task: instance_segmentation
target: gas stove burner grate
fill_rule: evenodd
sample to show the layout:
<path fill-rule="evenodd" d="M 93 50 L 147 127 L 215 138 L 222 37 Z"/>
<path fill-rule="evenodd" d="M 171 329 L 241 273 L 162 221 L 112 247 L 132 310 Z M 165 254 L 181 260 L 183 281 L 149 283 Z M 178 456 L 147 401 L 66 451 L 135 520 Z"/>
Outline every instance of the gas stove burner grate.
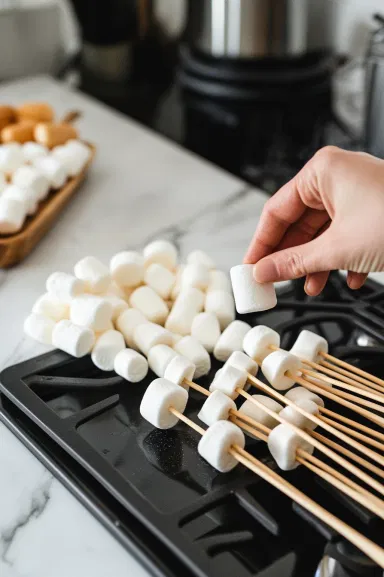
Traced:
<path fill-rule="evenodd" d="M 112 501 L 114 514 L 118 521 L 113 530 L 124 533 L 128 518 L 146 535 L 146 543 L 153 542 L 152 553 L 160 575 L 211 577 L 291 576 L 298 577 L 314 575 L 324 555 L 334 558 L 343 568 L 343 575 L 382 575 L 377 567 L 322 523 L 250 472 L 240 467 L 225 475 L 219 474 L 199 457 L 196 450 L 198 435 L 180 423 L 170 431 L 157 431 L 140 417 L 139 406 L 143 392 L 154 375 L 149 375 L 145 383 L 129 384 L 112 373 L 103 373 L 94 367 L 89 358 L 74 359 L 61 352 L 55 351 L 4 370 L 0 386 L 3 414 L 15 427 L 32 431 L 33 445 L 49 448 L 59 471 L 68 470 L 82 487 L 92 487 L 92 500 L 104 511 Z M 244 316 L 250 324 L 265 324 L 281 332 L 283 348 L 289 348 L 303 327 L 315 331 L 329 340 L 332 353 L 384 378 L 384 332 L 380 329 L 384 312 L 384 289 L 371 281 L 359 294 L 349 290 L 339 275 L 333 275 L 324 296 L 318 299 L 305 298 L 301 283 L 293 283 L 280 299 L 277 308 L 266 313 Z M 287 478 L 314 499 L 376 542 L 383 543 L 383 523 L 362 507 L 316 478 L 307 470 L 300 468 L 287 474 Z M 248 450 L 273 468 L 274 464 L 264 444 L 250 440 L 246 442 Z M 186 415 L 196 421 L 202 399 L 192 389 Z M 358 346 L 363 334 L 374 346 Z M 201 380 L 203 385 L 209 385 L 212 375 Z M 214 360 L 212 371 L 218 370 L 220 364 Z"/>

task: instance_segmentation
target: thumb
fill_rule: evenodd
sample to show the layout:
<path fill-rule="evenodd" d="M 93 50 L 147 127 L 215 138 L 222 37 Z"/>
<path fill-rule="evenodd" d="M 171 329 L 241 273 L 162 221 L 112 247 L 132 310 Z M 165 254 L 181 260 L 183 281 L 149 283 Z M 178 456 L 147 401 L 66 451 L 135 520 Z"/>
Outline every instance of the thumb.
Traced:
<path fill-rule="evenodd" d="M 339 268 L 336 258 L 335 244 L 332 240 L 332 232 L 330 228 L 318 237 L 307 243 L 276 252 L 260 260 L 254 267 L 254 277 L 256 281 L 262 283 L 284 281 L 303 277 L 309 274 L 323 271 L 327 271 Z"/>

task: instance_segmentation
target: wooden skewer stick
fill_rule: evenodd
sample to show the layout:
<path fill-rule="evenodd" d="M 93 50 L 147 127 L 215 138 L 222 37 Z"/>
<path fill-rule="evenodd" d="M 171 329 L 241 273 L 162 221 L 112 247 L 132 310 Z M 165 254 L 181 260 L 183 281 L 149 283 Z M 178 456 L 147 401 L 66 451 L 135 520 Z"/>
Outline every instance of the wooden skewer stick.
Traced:
<path fill-rule="evenodd" d="M 380 567 L 384 568 L 384 550 L 376 544 L 342 521 L 322 507 L 265 465 L 240 447 L 235 445 L 228 452 L 240 463 L 272 485 L 294 501 L 303 507 L 332 528 L 352 543 L 379 565 Z M 181 413 L 172 407 L 169 410 L 178 418 L 183 421 L 189 426 L 202 435 L 206 432 L 203 429 Z"/>
<path fill-rule="evenodd" d="M 333 420 L 323 416 L 319 417 L 325 422 L 353 437 L 354 437 L 372 446 L 381 451 L 384 451 L 384 445 L 378 441 L 370 437 L 352 429 L 351 428 L 336 422 Z"/>
<path fill-rule="evenodd" d="M 384 443 L 384 434 L 379 432 L 364 425 L 358 422 L 348 418 L 340 414 L 334 412 L 324 407 L 319 407 L 320 412 L 333 418 L 343 422 L 362 431 L 363 431 L 367 434 L 382 440 Z"/>
<path fill-rule="evenodd" d="M 341 382 L 333 378 L 321 375 L 317 372 L 310 370 L 306 369 L 302 369 L 301 373 L 307 376 L 307 375 L 320 380 L 325 383 L 329 383 L 337 387 L 354 392 L 357 394 L 370 399 L 375 400 L 379 403 L 384 403 L 384 395 L 380 395 L 372 392 L 368 392 L 352 385 Z M 378 406 L 384 413 L 384 407 Z"/>
<path fill-rule="evenodd" d="M 289 405 L 313 422 L 320 426 L 324 429 L 355 449 L 377 462 L 384 468 L 384 457 L 344 434 L 323 421 L 316 416 L 306 411 L 301 407 L 297 405 L 271 387 L 263 383 L 256 378 L 249 374 L 248 375 L 248 381 L 257 388 L 265 391 L 285 404 Z M 302 379 L 297 379 L 298 382 L 304 386 L 306 386 L 306 381 Z"/>
<path fill-rule="evenodd" d="M 294 431 L 311 445 L 313 446 L 360 479 L 383 495 L 384 495 L 384 486 L 366 473 L 318 441 L 318 440 L 301 429 L 290 423 L 280 416 L 279 413 L 272 411 L 259 402 L 253 397 L 243 390 L 237 389 L 240 395 L 247 399 L 282 423 L 286 424 L 291 427 Z M 288 402 L 297 410 L 302 409 L 287 399 L 277 393 L 278 397 L 276 398 L 282 397 L 283 402 Z M 370 465 L 370 463 L 358 456 L 360 466 Z M 314 417 L 305 411 L 304 411 L 303 416 Z M 336 434 L 339 436 L 346 436 L 342 433 L 336 430 Z M 328 425 L 319 420 L 322 426 L 328 426 Z M 264 387 L 263 383 L 260 384 Z"/>
<path fill-rule="evenodd" d="M 378 425 L 384 428 L 384 419 L 381 417 L 349 401 L 344 399 L 340 396 L 333 393 L 331 388 L 318 385 L 306 380 L 297 378 L 296 381 L 303 386 L 309 390 L 332 400 L 350 409 Z"/>
<path fill-rule="evenodd" d="M 369 380 L 359 376 L 338 366 L 333 364 L 326 361 L 321 361 L 320 364 L 323 367 L 330 370 L 334 373 L 340 374 L 340 380 L 342 376 L 351 381 L 356 382 L 368 390 L 372 390 L 373 389 L 383 394 L 383 387 Z M 349 382 L 346 379 L 345 382 Z"/>
<path fill-rule="evenodd" d="M 363 370 L 337 358 L 327 353 L 320 353 L 321 356 L 335 364 L 340 366 L 356 374 L 384 387 L 384 380 L 377 377 Z"/>

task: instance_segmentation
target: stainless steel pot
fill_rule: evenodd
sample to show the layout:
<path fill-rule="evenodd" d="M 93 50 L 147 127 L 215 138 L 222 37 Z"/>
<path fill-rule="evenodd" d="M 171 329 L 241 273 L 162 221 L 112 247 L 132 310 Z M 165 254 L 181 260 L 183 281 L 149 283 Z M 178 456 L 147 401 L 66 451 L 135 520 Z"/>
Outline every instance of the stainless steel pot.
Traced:
<path fill-rule="evenodd" d="M 247 59 L 269 57 L 299 56 L 305 53 L 307 48 L 308 16 L 308 0 L 189 0 L 188 7 L 186 37 L 191 47 L 210 56 Z"/>

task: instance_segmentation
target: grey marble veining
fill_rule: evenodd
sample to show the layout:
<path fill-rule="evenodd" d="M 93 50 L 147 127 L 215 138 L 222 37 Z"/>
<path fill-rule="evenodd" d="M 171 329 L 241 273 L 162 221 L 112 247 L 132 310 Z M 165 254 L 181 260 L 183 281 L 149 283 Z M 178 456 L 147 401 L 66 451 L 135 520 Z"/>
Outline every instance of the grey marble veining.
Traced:
<path fill-rule="evenodd" d="M 226 269 L 240 261 L 256 225 L 266 196 L 235 178 L 92 100 L 74 92 L 47 78 L 35 78 L 0 87 L 1 103 L 29 100 L 48 100 L 61 116 L 73 108 L 84 112 L 78 126 L 82 136 L 97 145 L 97 157 L 85 184 L 63 213 L 53 229 L 23 263 L 9 271 L 0 271 L 0 368 L 44 352 L 48 349 L 23 336 L 22 323 L 36 298 L 43 292 L 46 276 L 56 270 L 71 271 L 76 261 L 87 254 L 94 254 L 107 262 L 114 253 L 125 248 L 140 248 L 148 241 L 158 237 L 170 238 L 178 245 L 182 259 L 191 249 L 199 248 L 207 250 L 222 268 Z M 102 526 L 29 452 L 0 422 L 0 576 L 8 577 L 105 577 L 105 575 L 143 577 L 147 574 L 135 560 Z"/>

